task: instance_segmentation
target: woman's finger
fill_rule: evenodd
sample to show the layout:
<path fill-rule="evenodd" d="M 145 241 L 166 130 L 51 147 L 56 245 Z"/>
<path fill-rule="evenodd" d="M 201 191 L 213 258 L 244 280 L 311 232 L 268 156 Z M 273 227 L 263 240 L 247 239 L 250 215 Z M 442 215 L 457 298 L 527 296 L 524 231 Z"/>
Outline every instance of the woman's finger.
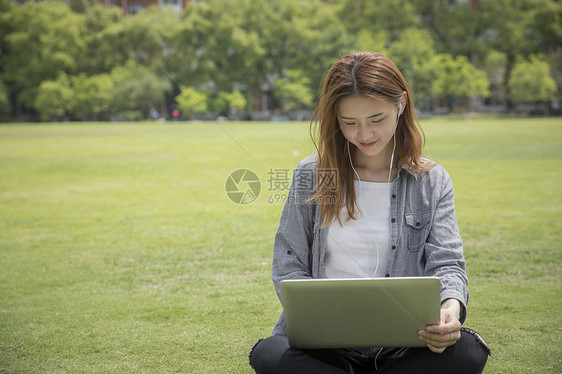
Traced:
<path fill-rule="evenodd" d="M 429 345 L 427 347 L 431 346 L 438 349 L 447 347 L 455 344 L 460 338 L 460 332 L 453 332 L 436 334 L 434 333 L 430 333 L 424 330 L 419 330 L 419 338 Z"/>

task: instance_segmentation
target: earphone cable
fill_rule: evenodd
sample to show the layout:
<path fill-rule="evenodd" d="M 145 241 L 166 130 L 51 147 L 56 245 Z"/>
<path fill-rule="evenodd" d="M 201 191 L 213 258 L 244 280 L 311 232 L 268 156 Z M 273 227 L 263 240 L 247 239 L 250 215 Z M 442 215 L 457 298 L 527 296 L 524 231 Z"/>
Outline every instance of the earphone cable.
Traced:
<path fill-rule="evenodd" d="M 390 183 L 396 147 L 396 130 L 398 125 L 400 114 L 402 108 L 402 104 L 400 104 L 400 108 L 398 112 L 396 120 L 396 124 L 393 136 L 393 148 L 389 168 L 389 172 L 387 182 L 387 186 L 388 208 L 390 208 L 391 202 L 391 194 Z M 380 261 L 379 246 L 375 233 L 369 224 L 367 222 L 367 226 L 373 237 L 374 242 L 376 251 L 376 261 L 375 270 L 372 275 L 348 252 L 340 244 L 340 246 L 361 268 L 370 278 L 374 278 L 377 273 Z M 347 151 L 349 159 L 350 165 L 356 176 L 359 182 L 359 195 L 362 196 L 362 188 L 361 179 L 358 173 L 353 164 L 350 149 L 350 143 L 351 142 L 347 141 Z"/>

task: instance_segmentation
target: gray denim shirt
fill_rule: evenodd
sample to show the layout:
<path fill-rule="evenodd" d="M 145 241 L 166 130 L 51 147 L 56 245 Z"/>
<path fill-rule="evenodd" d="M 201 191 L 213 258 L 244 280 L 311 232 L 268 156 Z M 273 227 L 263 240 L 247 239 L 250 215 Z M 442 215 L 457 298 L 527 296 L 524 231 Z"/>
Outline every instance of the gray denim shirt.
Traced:
<path fill-rule="evenodd" d="M 391 205 L 391 248 L 385 276 L 392 277 L 437 276 L 441 281 L 441 301 L 451 298 L 459 299 L 461 306 L 461 324 L 465 319 L 469 293 L 462 242 L 458 228 L 455 212 L 453 185 L 445 169 L 437 164 L 427 172 L 413 173 L 402 167 L 392 184 Z M 295 170 L 290 191 L 282 213 L 278 230 L 275 237 L 272 276 L 276 292 L 282 303 L 279 285 L 280 281 L 287 279 L 310 278 L 324 278 L 324 257 L 326 250 L 326 239 L 328 228 L 322 228 L 322 214 L 319 205 L 308 201 L 313 192 L 311 186 L 315 176 L 318 159 L 316 154 L 302 160 Z M 272 335 L 287 335 L 282 313 L 272 333 Z"/>

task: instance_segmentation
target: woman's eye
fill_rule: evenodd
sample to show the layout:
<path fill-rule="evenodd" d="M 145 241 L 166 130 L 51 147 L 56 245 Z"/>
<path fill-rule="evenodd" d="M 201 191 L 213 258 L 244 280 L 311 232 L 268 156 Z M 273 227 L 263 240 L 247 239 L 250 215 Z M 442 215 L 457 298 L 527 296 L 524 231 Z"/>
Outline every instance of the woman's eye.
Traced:
<path fill-rule="evenodd" d="M 385 118 L 384 118 L 377 120 L 373 120 L 372 123 L 379 123 L 385 120 Z"/>
<path fill-rule="evenodd" d="M 348 122 L 344 121 L 342 122 L 346 125 L 351 125 L 349 126 L 354 125 L 356 124 L 353 122 Z"/>

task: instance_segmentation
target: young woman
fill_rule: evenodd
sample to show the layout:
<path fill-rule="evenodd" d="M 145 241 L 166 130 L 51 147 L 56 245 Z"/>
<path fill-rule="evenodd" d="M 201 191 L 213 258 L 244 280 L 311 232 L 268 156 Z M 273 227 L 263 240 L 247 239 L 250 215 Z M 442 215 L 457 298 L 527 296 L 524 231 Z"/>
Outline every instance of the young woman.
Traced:
<path fill-rule="evenodd" d="M 417 125 L 410 91 L 402 75 L 392 61 L 379 53 L 352 53 L 343 57 L 330 68 L 325 77 L 319 102 L 311 123 L 317 125 L 318 134 L 317 153 L 301 161 L 295 171 L 292 184 L 275 239 L 272 278 L 279 297 L 279 281 L 298 278 L 391 277 L 436 276 L 441 279 L 441 322 L 418 332 L 427 348 L 392 348 L 300 350 L 289 347 L 282 313 L 273 331 L 272 336 L 257 343 L 250 354 L 250 363 L 257 374 L 282 373 L 480 373 L 484 368 L 489 351 L 483 340 L 474 331 L 460 327 L 466 317 L 468 293 L 462 243 L 456 220 L 451 179 L 442 167 L 422 157 L 423 134 Z"/>

